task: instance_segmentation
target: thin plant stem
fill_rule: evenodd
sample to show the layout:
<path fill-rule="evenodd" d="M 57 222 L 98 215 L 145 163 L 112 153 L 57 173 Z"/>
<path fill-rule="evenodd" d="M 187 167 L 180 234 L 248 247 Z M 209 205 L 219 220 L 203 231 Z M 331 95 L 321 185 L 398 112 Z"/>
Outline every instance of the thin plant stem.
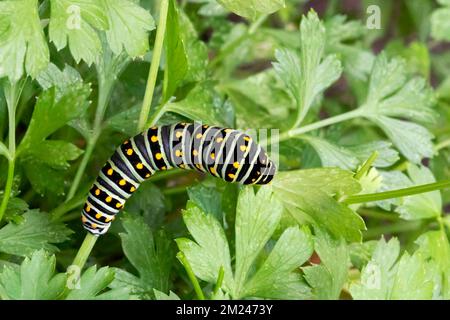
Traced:
<path fill-rule="evenodd" d="M 5 187 L 4 194 L 2 201 L 0 205 L 0 224 L 2 220 L 7 208 L 9 200 L 11 195 L 14 177 L 15 162 L 16 152 L 16 138 L 15 134 L 16 122 L 15 116 L 16 108 L 21 93 L 25 83 L 25 81 L 23 80 L 12 84 L 8 83 L 5 87 L 5 97 L 7 102 L 8 110 L 8 137 L 9 141 L 8 148 L 8 170 L 7 179 Z"/>
<path fill-rule="evenodd" d="M 218 276 L 213 292 L 213 296 L 217 295 L 218 291 L 221 289 L 224 277 L 224 268 L 222 265 L 219 270 Z"/>
<path fill-rule="evenodd" d="M 78 188 L 88 163 L 92 154 L 94 150 L 97 139 L 98 138 L 90 138 L 92 139 L 88 140 L 86 149 L 83 155 L 83 157 L 78 168 L 75 176 L 66 198 L 66 202 L 67 201 L 71 200 L 74 196 Z"/>
<path fill-rule="evenodd" d="M 362 110 L 363 109 L 360 108 L 332 117 L 319 121 L 313 123 L 305 126 L 289 130 L 279 135 L 279 141 L 283 141 L 291 138 L 296 137 L 311 131 L 315 130 L 345 121 L 359 117 L 362 115 Z"/>
<path fill-rule="evenodd" d="M 82 244 L 79 249 L 75 258 L 73 261 L 72 265 L 79 267 L 80 271 L 84 266 L 96 242 L 98 238 L 98 237 L 90 233 L 87 233 L 85 238 Z"/>
<path fill-rule="evenodd" d="M 358 170 L 354 176 L 354 178 L 358 180 L 361 178 L 369 171 L 372 166 L 372 165 L 377 158 L 378 156 L 378 151 L 374 151 L 371 155 L 365 162 L 362 167 Z"/>
<path fill-rule="evenodd" d="M 170 0 L 162 0 L 161 3 L 159 21 L 157 28 L 156 36 L 148 78 L 144 97 L 141 110 L 139 119 L 138 126 L 139 131 L 143 131 L 146 127 L 149 114 L 153 98 L 155 86 L 161 58 L 165 34 L 169 1 Z"/>
<path fill-rule="evenodd" d="M 102 131 L 102 125 L 104 116 L 108 103 L 111 92 L 114 82 L 106 80 L 105 81 L 101 75 L 99 75 L 99 89 L 98 102 L 92 131 L 92 135 L 88 138 L 85 152 L 75 175 L 74 180 L 70 188 L 66 198 L 66 201 L 70 200 L 75 194 L 78 189 L 80 182 L 94 150 L 99 137 Z"/>
<path fill-rule="evenodd" d="M 384 226 L 376 227 L 369 229 L 363 233 L 364 239 L 371 239 L 378 238 L 382 235 L 387 234 L 394 234 L 412 231 L 418 229 L 423 223 L 419 221 L 398 221 L 400 222 L 389 224 Z"/>
<path fill-rule="evenodd" d="M 197 296 L 199 300 L 205 300 L 205 297 L 198 281 L 186 257 L 183 252 L 180 251 L 177 255 L 178 260 L 179 260 L 185 269 L 190 280 L 193 286 Z"/>
<path fill-rule="evenodd" d="M 450 139 L 447 139 L 439 143 L 435 146 L 435 150 L 436 152 L 440 151 L 440 150 L 445 148 L 450 147 Z"/>
<path fill-rule="evenodd" d="M 347 204 L 352 204 L 370 202 L 383 200 L 402 197 L 414 195 L 443 189 L 450 188 L 450 180 L 444 180 L 438 182 L 427 184 L 420 185 L 407 188 L 377 193 L 356 195 L 352 195 L 340 200 Z"/>

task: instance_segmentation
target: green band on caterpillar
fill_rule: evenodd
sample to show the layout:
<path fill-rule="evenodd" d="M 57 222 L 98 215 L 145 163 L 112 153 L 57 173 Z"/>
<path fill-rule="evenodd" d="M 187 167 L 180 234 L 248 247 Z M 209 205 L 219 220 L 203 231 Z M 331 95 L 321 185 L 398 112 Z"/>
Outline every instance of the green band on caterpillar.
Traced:
<path fill-rule="evenodd" d="M 267 153 L 250 136 L 237 130 L 204 125 L 196 123 L 191 124 L 180 123 L 171 125 L 150 128 L 142 133 L 131 138 L 120 145 L 101 170 L 97 179 L 90 190 L 85 204 L 82 211 L 82 220 L 84 228 L 94 235 L 100 235 L 106 233 L 115 216 L 123 207 L 128 198 L 134 193 L 142 182 L 150 178 L 156 171 L 174 168 L 191 169 L 204 172 L 229 182 L 245 184 L 267 184 L 272 180 L 276 170 L 275 164 L 268 158 Z"/>

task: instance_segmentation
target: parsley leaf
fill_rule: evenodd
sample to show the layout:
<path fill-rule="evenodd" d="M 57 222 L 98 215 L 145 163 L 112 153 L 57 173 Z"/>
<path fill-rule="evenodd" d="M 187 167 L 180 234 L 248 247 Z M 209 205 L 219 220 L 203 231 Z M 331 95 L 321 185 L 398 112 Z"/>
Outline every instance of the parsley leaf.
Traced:
<path fill-rule="evenodd" d="M 160 291 L 167 292 L 169 287 L 169 280 L 170 272 L 173 261 L 173 254 L 171 254 L 171 243 L 164 233 L 153 234 L 142 218 L 128 214 L 121 220 L 126 232 L 120 234 L 123 250 L 127 258 L 139 273 L 139 278 L 124 270 L 116 269 L 116 277 L 111 286 L 113 288 L 127 287 L 133 293 L 145 298 L 152 297 L 154 288 Z"/>
<path fill-rule="evenodd" d="M 41 25 L 38 10 L 38 0 L 17 0 L 15 1 L 4 1 L 0 2 L 0 26 L 2 26 L 0 32 L 0 78 L 6 76 L 9 78 L 12 83 L 16 82 L 23 76 L 25 72 L 33 78 L 37 76 L 41 70 L 45 69 L 49 61 L 49 51 Z"/>
<path fill-rule="evenodd" d="M 285 6 L 285 0 L 217 0 L 218 4 L 219 3 L 229 10 L 241 16 L 254 20 L 260 15 L 265 14 L 270 14 L 276 11 Z"/>
<path fill-rule="evenodd" d="M 294 51 L 287 49 L 277 50 L 276 55 L 277 62 L 273 64 L 276 72 L 280 78 L 284 81 L 289 93 L 293 96 L 296 101 L 297 109 L 297 115 L 294 127 L 298 127 L 302 122 L 317 97 L 336 80 L 341 76 L 342 70 L 341 64 L 335 55 L 324 55 L 325 48 L 326 34 L 324 26 L 314 11 L 310 11 L 307 16 L 302 19 L 300 27 L 300 56 Z"/>
<path fill-rule="evenodd" d="M 13 268 L 9 266 L 5 266 L 0 274 L 0 297 L 3 299 L 26 300 L 46 300 L 57 299 L 62 293 L 64 289 L 66 281 L 66 274 L 60 273 L 55 275 L 55 271 L 56 259 L 54 255 L 49 256 L 44 250 L 34 251 L 31 257 L 24 260 L 19 268 Z"/>

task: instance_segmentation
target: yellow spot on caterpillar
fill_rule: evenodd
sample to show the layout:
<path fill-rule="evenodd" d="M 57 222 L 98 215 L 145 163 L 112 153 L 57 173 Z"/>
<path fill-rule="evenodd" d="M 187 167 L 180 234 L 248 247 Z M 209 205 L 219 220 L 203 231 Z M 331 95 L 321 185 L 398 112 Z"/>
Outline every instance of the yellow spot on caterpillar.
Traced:
<path fill-rule="evenodd" d="M 84 216 L 82 216 L 82 221 L 83 223 L 87 222 L 87 218 Z"/>
<path fill-rule="evenodd" d="M 240 148 L 240 150 L 244 152 L 245 151 L 247 150 L 247 146 L 243 145 L 241 145 Z"/>
<path fill-rule="evenodd" d="M 258 172 L 255 174 L 260 175 L 260 171 L 256 171 Z"/>
<path fill-rule="evenodd" d="M 100 189 L 96 189 L 95 191 L 95 195 L 98 196 L 100 195 Z"/>
<path fill-rule="evenodd" d="M 215 153 L 211 153 L 210 156 L 212 159 L 215 159 Z"/>
<path fill-rule="evenodd" d="M 255 179 L 254 178 L 250 181 L 255 182 Z"/>
<path fill-rule="evenodd" d="M 126 154 L 127 152 L 127 155 L 131 156 L 133 153 L 133 149 L 129 148 L 131 149 L 127 149 Z"/>
<path fill-rule="evenodd" d="M 203 128 L 206 128 L 204 129 L 208 128 L 208 125 L 203 125 Z"/>
<path fill-rule="evenodd" d="M 94 216 L 98 219 L 100 219 L 102 216 L 102 214 L 100 213 L 98 213 Z"/>
<path fill-rule="evenodd" d="M 232 129 L 228 129 L 230 128 L 224 130 L 225 133 L 229 133 L 232 132 Z"/>
<path fill-rule="evenodd" d="M 196 167 L 199 169 L 201 169 L 201 165 L 200 164 L 196 164 Z"/>
<path fill-rule="evenodd" d="M 184 164 L 180 164 L 179 167 L 183 169 L 185 168 L 185 165 Z"/>
<path fill-rule="evenodd" d="M 126 145 L 129 143 L 129 140 L 126 140 L 126 142 L 125 140 L 123 144 Z"/>
<path fill-rule="evenodd" d="M 245 142 L 246 141 L 250 141 L 251 139 L 252 138 L 245 136 L 247 137 L 244 137 Z"/>
<path fill-rule="evenodd" d="M 114 219 L 113 217 L 111 218 L 107 218 L 106 217 L 105 222 L 109 222 Z"/>
<path fill-rule="evenodd" d="M 196 136 L 197 139 L 203 138 L 201 137 L 203 136 L 202 133 L 198 133 Z"/>
<path fill-rule="evenodd" d="M 109 197 L 106 197 L 105 201 L 108 202 L 108 203 L 112 201 L 112 197 L 111 196 L 107 196 Z"/>
<path fill-rule="evenodd" d="M 152 130 L 156 130 L 157 128 L 158 127 L 155 126 L 151 127 Z"/>
<path fill-rule="evenodd" d="M 117 203 L 116 206 L 116 208 L 121 208 L 122 206 L 122 204 L 121 203 Z"/>
<path fill-rule="evenodd" d="M 151 138 L 151 142 L 153 142 L 153 143 L 158 141 L 158 137 L 156 136 L 152 136 Z"/>
<path fill-rule="evenodd" d="M 161 153 L 157 153 L 155 156 L 157 160 L 163 159 L 162 158 L 162 154 Z"/>
<path fill-rule="evenodd" d="M 239 162 L 234 162 L 233 165 L 233 167 L 237 169 L 238 167 L 239 169 Z"/>
<path fill-rule="evenodd" d="M 183 136 L 183 135 L 182 131 L 177 131 L 176 133 L 176 137 L 179 138 Z"/>
<path fill-rule="evenodd" d="M 216 170 L 213 166 L 212 168 L 211 166 L 210 171 L 212 174 L 216 174 Z"/>
<path fill-rule="evenodd" d="M 137 169 L 143 169 L 143 164 L 142 163 L 138 163 L 136 166 Z"/>
<path fill-rule="evenodd" d="M 183 154 L 181 150 L 177 150 L 176 149 L 175 154 L 177 157 L 181 157 Z"/>
<path fill-rule="evenodd" d="M 111 176 L 113 174 L 113 170 L 112 168 L 108 169 L 107 174 L 107 175 Z"/>
<path fill-rule="evenodd" d="M 167 170 L 166 166 L 163 166 L 162 168 L 161 166 L 161 170 Z"/>
<path fill-rule="evenodd" d="M 144 176 L 147 178 L 148 178 L 152 175 L 148 173 Z"/>
<path fill-rule="evenodd" d="M 195 148 L 192 153 L 193 153 L 194 156 L 197 156 L 198 154 L 198 152 Z"/>
<path fill-rule="evenodd" d="M 236 178 L 235 177 L 235 175 L 231 173 L 227 175 L 229 176 L 228 177 L 232 179 Z"/>
<path fill-rule="evenodd" d="M 130 192 L 134 192 L 136 189 L 133 185 L 130 189 Z"/>
<path fill-rule="evenodd" d="M 97 228 L 97 224 L 93 223 L 92 222 L 91 226 L 94 230 L 95 229 Z"/>
<path fill-rule="evenodd" d="M 218 137 L 216 140 L 217 143 L 221 143 L 224 139 L 222 137 Z"/>
<path fill-rule="evenodd" d="M 87 205 L 85 210 L 86 212 L 90 212 L 91 208 L 89 205 Z"/>
<path fill-rule="evenodd" d="M 122 186 L 126 185 L 126 183 L 125 179 L 121 179 L 119 182 L 119 185 Z"/>

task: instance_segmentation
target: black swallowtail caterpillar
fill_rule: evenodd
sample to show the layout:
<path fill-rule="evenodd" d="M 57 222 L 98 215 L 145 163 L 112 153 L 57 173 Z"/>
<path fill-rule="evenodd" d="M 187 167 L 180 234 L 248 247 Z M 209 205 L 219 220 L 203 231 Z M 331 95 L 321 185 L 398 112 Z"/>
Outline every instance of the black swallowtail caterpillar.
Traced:
<path fill-rule="evenodd" d="M 235 182 L 243 184 L 267 184 L 272 180 L 276 170 L 276 166 L 268 157 L 266 152 L 249 135 L 233 129 L 197 124 L 178 123 L 176 124 L 150 128 L 126 141 L 117 148 L 115 152 L 100 171 L 99 175 L 89 192 L 88 197 L 82 211 L 82 220 L 84 228 L 94 235 L 100 235 L 106 233 L 115 216 L 123 207 L 128 198 L 134 193 L 142 182 L 149 178 L 158 170 L 168 170 L 175 167 L 186 169 L 194 169 L 217 177 L 229 182 Z"/>

